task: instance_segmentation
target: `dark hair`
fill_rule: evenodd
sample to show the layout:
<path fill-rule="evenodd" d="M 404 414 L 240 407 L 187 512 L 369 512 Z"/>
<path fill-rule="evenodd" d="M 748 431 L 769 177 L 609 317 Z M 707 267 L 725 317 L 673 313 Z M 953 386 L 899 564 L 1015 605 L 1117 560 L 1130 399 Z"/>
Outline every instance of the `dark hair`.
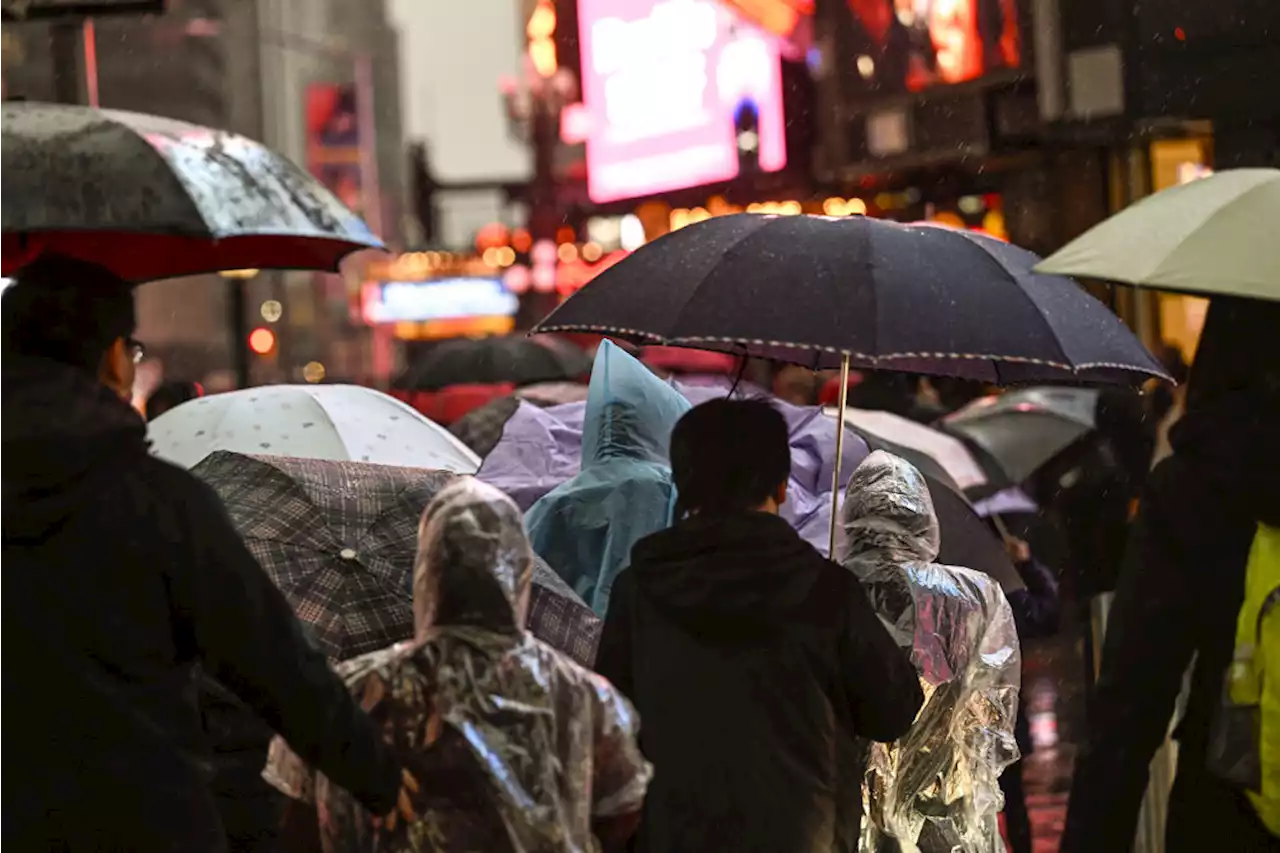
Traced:
<path fill-rule="evenodd" d="M 199 383 L 187 381 L 176 381 L 163 384 L 148 397 L 146 405 L 146 420 L 150 421 L 170 410 L 190 400 L 199 398 L 204 395 L 203 388 Z"/>
<path fill-rule="evenodd" d="M 134 302 L 130 285 L 103 267 L 61 255 L 43 255 L 16 272 L 13 284 L 4 291 L 0 308 L 3 330 L 3 349 L 6 355 L 43 357 L 96 373 L 107 351 L 116 340 L 131 336 L 135 328 Z"/>
<path fill-rule="evenodd" d="M 766 401 L 717 399 L 698 405 L 681 418 L 672 432 L 670 450 L 674 483 L 678 492 L 676 511 L 677 519 L 691 512 L 710 515 L 743 512 L 760 506 L 788 479 L 790 472 L 790 453 L 787 424 L 780 412 Z"/>

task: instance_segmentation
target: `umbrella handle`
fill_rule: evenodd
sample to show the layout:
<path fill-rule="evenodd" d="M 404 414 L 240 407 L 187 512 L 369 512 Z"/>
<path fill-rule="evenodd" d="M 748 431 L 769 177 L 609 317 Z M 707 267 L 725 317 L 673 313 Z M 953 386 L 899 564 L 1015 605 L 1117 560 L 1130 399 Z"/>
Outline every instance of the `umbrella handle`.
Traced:
<path fill-rule="evenodd" d="M 845 431 L 848 383 L 850 370 L 850 357 L 848 353 L 843 353 L 841 359 L 837 425 L 838 429 L 836 438 L 835 459 L 833 479 L 831 522 L 830 527 L 829 556 L 831 560 L 836 560 L 836 547 L 839 518 L 838 514 L 840 491 L 840 475 L 842 463 Z"/>

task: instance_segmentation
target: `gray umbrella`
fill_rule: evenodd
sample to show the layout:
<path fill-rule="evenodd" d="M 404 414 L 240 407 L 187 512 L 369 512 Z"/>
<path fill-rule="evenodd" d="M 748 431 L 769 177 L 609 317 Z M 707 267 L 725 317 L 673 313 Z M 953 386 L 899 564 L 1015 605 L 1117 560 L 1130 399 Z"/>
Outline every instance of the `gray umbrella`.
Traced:
<path fill-rule="evenodd" d="M 248 547 L 286 597 L 327 656 L 339 661 L 413 637 L 411 590 L 419 521 L 426 504 L 457 475 L 450 472 L 362 463 L 247 455 L 218 450 L 191 470 L 216 490 Z M 593 658 L 600 621 L 578 597 L 544 565 L 535 567 L 528 628 L 535 636 L 589 666 Z"/>
<path fill-rule="evenodd" d="M 1072 444 L 1096 428 L 1097 389 L 1042 387 L 1013 391 L 997 396 L 980 398 L 945 418 L 941 425 L 946 431 L 971 443 L 1000 469 L 992 475 L 1001 475 L 1013 484 L 1022 483 L 1044 465 Z"/>
<path fill-rule="evenodd" d="M 383 246 L 363 222 L 311 176 L 283 156 L 236 134 L 143 114 L 52 104 L 12 102 L 3 105 L 0 121 L 4 181 L 0 190 L 4 272 L 9 273 L 42 252 L 57 252 L 101 264 L 128 281 L 140 281 L 221 270 L 252 268 L 336 269 L 342 257 L 355 250 Z"/>

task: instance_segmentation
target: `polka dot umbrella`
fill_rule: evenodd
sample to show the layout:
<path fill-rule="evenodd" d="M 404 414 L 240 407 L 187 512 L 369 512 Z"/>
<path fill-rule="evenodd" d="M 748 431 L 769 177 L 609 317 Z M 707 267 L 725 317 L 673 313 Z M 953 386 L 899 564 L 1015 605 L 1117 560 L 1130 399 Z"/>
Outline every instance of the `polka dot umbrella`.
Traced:
<path fill-rule="evenodd" d="M 216 450 L 338 461 L 356 461 L 415 468 L 441 469 L 469 475 L 479 469 L 480 459 L 448 431 L 405 404 L 376 390 L 349 385 L 279 385 L 259 387 L 198 398 L 176 407 L 150 422 L 148 432 L 154 454 L 189 469 Z"/>

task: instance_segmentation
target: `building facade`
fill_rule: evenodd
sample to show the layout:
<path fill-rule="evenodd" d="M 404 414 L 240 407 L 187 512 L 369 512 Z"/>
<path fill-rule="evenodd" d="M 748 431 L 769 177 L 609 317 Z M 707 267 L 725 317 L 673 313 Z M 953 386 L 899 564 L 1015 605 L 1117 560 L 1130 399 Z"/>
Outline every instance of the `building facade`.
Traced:
<path fill-rule="evenodd" d="M 163 14 L 119 14 L 93 20 L 98 104 L 103 107 L 151 113 L 236 132 L 261 141 L 303 165 L 308 162 L 307 109 L 310 87 L 363 85 L 372 94 L 376 185 L 361 188 L 366 197 L 376 199 L 377 211 L 365 211 L 391 245 L 397 243 L 405 205 L 405 167 L 400 121 L 398 38 L 378 0 L 354 4 L 340 0 L 169 0 Z M 359 372 L 368 358 L 367 329 L 350 321 L 342 281 L 308 274 L 264 272 L 243 280 L 207 275 L 150 283 L 138 289 L 139 335 L 165 364 L 169 377 L 202 380 L 215 389 L 235 384 L 236 360 L 247 360 L 251 382 L 299 380 L 308 362 L 338 361 L 338 372 Z M 4 95 L 32 100 L 87 99 L 87 87 L 77 78 L 86 71 L 78 50 L 67 54 L 49 20 L 4 24 Z M 257 325 L 271 326 L 277 345 L 262 356 L 248 353 L 245 332 Z M 359 58 L 369 57 L 369 81 L 356 80 Z M 243 285 L 243 299 L 234 298 Z"/>

